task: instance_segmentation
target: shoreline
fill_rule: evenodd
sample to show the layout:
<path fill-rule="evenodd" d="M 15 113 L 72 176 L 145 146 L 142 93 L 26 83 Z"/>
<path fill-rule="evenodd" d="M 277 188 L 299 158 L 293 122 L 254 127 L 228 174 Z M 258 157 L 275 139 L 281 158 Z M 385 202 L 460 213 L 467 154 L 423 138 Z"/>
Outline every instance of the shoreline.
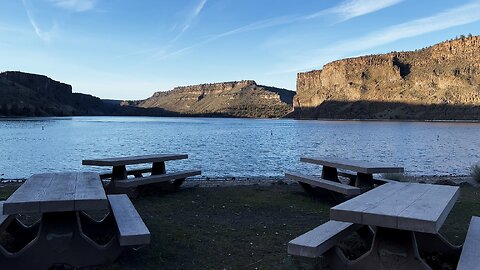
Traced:
<path fill-rule="evenodd" d="M 81 115 L 59 116 L 52 115 L 50 116 L 28 116 L 0 115 L 0 120 L 14 120 L 27 119 L 50 118 L 61 118 L 84 117 L 141 117 L 164 118 L 217 118 L 221 119 L 226 118 L 236 119 L 269 120 L 287 120 L 310 121 L 333 121 L 346 122 L 350 121 L 361 122 L 408 122 L 431 123 L 469 123 L 476 124 L 480 123 L 480 119 L 402 119 L 364 118 L 312 118 L 304 117 L 306 118 L 288 117 L 245 117 L 223 116 L 194 115 L 165 116 L 147 115 Z"/>
<path fill-rule="evenodd" d="M 202 176 L 200 177 L 196 177 L 188 178 L 183 185 L 185 187 L 210 187 L 233 186 L 260 185 L 262 186 L 279 185 L 287 185 L 296 184 L 298 181 L 289 180 L 282 176 L 275 176 L 267 177 L 269 176 L 247 177 L 233 177 L 229 176 L 219 177 L 210 177 Z M 391 179 L 401 182 L 410 182 L 431 184 L 450 185 L 460 186 L 463 185 L 470 185 L 476 187 L 480 187 L 480 183 L 475 182 L 471 176 L 467 175 L 461 175 L 457 176 L 449 175 L 423 175 L 419 176 L 404 176 L 399 179 Z M 0 188 L 6 185 L 15 185 L 23 183 L 27 178 L 13 179 L 8 179 L 0 178 Z"/>

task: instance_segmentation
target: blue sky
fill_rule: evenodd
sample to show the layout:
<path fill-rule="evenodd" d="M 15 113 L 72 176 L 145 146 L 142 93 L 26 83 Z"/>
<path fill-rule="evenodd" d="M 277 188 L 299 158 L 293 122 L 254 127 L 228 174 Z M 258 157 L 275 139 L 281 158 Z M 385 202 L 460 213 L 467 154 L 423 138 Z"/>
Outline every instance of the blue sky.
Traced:
<path fill-rule="evenodd" d="M 0 71 L 13 70 L 42 74 L 72 85 L 75 92 L 88 93 L 102 98 L 123 99 L 143 99 L 158 91 L 169 90 L 176 86 L 248 79 L 253 79 L 262 84 L 295 90 L 296 73 L 316 69 L 333 60 L 360 55 L 422 48 L 462 34 L 480 35 L 480 0 L 347 0 L 341 1 L 317 0 L 114 0 L 1 0 L 0 5 Z"/>

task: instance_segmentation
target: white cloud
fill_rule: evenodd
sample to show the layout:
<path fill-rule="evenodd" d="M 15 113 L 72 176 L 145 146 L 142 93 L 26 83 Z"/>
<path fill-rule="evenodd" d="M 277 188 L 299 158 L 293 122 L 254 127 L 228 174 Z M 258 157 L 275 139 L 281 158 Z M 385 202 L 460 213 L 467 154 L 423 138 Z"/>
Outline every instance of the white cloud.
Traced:
<path fill-rule="evenodd" d="M 339 17 L 340 21 L 344 21 L 349 20 L 353 18 L 368 14 L 403 2 L 405 0 L 350 0 L 342 3 L 336 6 L 326 10 L 325 12 L 335 14 Z M 315 14 L 311 15 L 311 16 L 315 17 Z"/>
<path fill-rule="evenodd" d="M 94 8 L 96 4 L 97 0 L 47 0 L 52 3 L 56 6 L 73 12 L 82 12 L 90 10 Z"/>
<path fill-rule="evenodd" d="M 178 39 L 180 35 L 181 35 L 191 27 L 191 25 L 195 19 L 199 16 L 201 12 L 204 8 L 206 3 L 207 3 L 207 0 L 200 0 L 193 8 L 186 18 L 181 27 L 181 29 L 178 35 L 177 36 L 174 40 Z"/>
<path fill-rule="evenodd" d="M 371 13 L 397 4 L 405 0 L 348 0 L 334 7 L 316 12 L 311 14 L 299 16 L 289 16 L 277 17 L 251 23 L 226 32 L 215 35 L 199 43 L 192 45 L 187 48 L 181 49 L 182 52 L 193 48 L 216 40 L 228 36 L 239 33 L 253 31 L 266 28 L 290 24 L 301 21 L 311 20 L 326 14 L 331 13 L 337 14 L 342 22 L 356 17 L 370 13 Z"/>
<path fill-rule="evenodd" d="M 303 15 L 295 15 L 276 17 L 255 22 L 218 34 L 214 35 L 199 42 L 179 49 L 172 52 L 168 52 L 174 42 L 177 41 L 190 26 L 193 21 L 201 12 L 206 4 L 207 0 L 200 0 L 185 21 L 180 31 L 176 37 L 170 41 L 168 45 L 154 55 L 158 59 L 163 59 L 183 54 L 195 48 L 209 43 L 222 38 L 236 34 L 258 30 L 277 26 L 286 25 L 301 21 L 312 20 L 329 13 L 337 14 L 342 21 L 348 20 L 353 18 L 380 10 L 399 3 L 405 0 L 347 0 L 331 8 L 322 10 L 311 14 Z M 177 28 L 178 24 L 173 27 Z"/>
<path fill-rule="evenodd" d="M 453 8 L 429 17 L 418 19 L 388 27 L 376 32 L 374 32 L 363 37 L 344 41 L 329 47 L 310 52 L 308 57 L 302 57 L 296 60 L 297 65 L 279 73 L 295 72 L 319 67 L 335 59 L 346 57 L 353 57 L 356 53 L 377 47 L 399 40 L 442 30 L 475 22 L 480 20 L 480 1 L 477 0 L 468 4 Z"/>
<path fill-rule="evenodd" d="M 56 35 L 58 28 L 57 24 L 55 22 L 52 27 L 49 31 L 43 31 L 39 26 L 32 13 L 31 8 L 28 1 L 26 0 L 22 0 L 22 2 L 28 18 L 37 36 L 41 39 L 46 42 L 48 42 Z"/>

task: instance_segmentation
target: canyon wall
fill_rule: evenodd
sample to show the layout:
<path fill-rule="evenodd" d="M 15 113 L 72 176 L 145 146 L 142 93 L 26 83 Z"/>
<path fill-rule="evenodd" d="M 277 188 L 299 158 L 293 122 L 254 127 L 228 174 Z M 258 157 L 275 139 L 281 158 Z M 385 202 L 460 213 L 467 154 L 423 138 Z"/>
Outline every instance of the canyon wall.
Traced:
<path fill-rule="evenodd" d="M 346 59 L 335 61 L 325 65 L 322 70 L 318 70 L 297 74 L 297 94 L 294 99 L 294 111 L 290 116 L 300 118 L 393 119 L 467 119 L 480 120 L 480 36 L 473 36 L 444 42 L 427 48 L 411 52 L 395 52 L 379 55 L 372 55 Z"/>
<path fill-rule="evenodd" d="M 59 116 L 82 115 L 100 115 L 105 113 L 105 105 L 99 98 L 88 95 L 77 93 L 72 93 L 72 88 L 70 85 L 53 80 L 45 76 L 14 71 L 0 72 L 0 116 Z"/>
<path fill-rule="evenodd" d="M 136 103 L 137 106 L 145 108 L 161 108 L 167 111 L 175 112 L 187 115 L 221 116 L 240 117 L 281 117 L 291 112 L 292 110 L 293 97 L 295 92 L 283 89 L 259 85 L 253 80 L 243 80 L 245 81 L 228 82 L 177 87 L 172 90 L 163 92 L 156 92 L 152 97 Z"/>

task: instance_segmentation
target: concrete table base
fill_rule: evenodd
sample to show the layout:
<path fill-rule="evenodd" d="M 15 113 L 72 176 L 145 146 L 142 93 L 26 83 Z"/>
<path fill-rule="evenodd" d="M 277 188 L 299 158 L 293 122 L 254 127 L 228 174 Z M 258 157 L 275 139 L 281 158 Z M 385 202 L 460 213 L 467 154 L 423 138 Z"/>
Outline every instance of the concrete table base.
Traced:
<path fill-rule="evenodd" d="M 377 227 L 372 246 L 369 252 L 354 261 L 348 260 L 343 253 L 338 247 L 333 248 L 324 254 L 332 269 L 339 269 L 358 270 L 367 269 L 390 270 L 404 270 L 427 269 L 432 269 L 420 258 L 414 233 L 413 232 Z"/>
<path fill-rule="evenodd" d="M 0 264 L 3 269 L 47 269 L 55 265 L 85 266 L 106 264 L 114 261 L 121 253 L 123 249 L 120 245 L 115 233 L 112 236 L 105 244 L 100 244 L 91 239 L 88 235 L 96 234 L 94 235 L 108 235 L 106 231 L 115 229 L 115 222 L 113 218 L 110 214 L 100 222 L 95 221 L 82 212 L 59 212 L 55 213 L 44 213 L 40 221 L 29 228 L 14 218 L 4 230 L 9 233 L 17 240 L 21 239 L 29 241 L 21 250 L 14 252 L 10 252 L 0 245 Z"/>

